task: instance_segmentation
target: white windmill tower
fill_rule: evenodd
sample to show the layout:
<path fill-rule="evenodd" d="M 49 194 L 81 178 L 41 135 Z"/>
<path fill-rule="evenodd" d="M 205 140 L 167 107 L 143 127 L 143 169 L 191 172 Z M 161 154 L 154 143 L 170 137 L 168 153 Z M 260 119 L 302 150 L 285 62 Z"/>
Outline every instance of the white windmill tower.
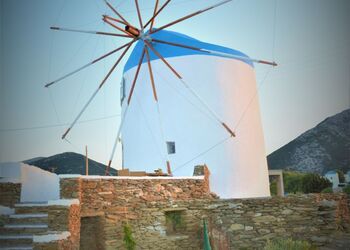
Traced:
<path fill-rule="evenodd" d="M 123 162 L 124 166 L 132 170 L 145 170 L 152 171 L 156 168 L 165 167 L 169 174 L 191 175 L 193 170 L 183 167 L 190 158 L 192 164 L 206 163 L 211 170 L 210 181 L 210 189 L 223 198 L 265 197 L 270 195 L 268 173 L 258 99 L 251 99 L 256 93 L 256 83 L 253 62 L 276 66 L 276 63 L 253 59 L 236 50 L 202 42 L 182 34 L 164 30 L 168 27 L 231 1 L 227 0 L 191 14 L 158 28 L 153 28 L 155 18 L 168 4 L 170 0 L 159 6 L 156 0 L 153 16 L 144 25 L 137 0 L 135 2 L 139 22 L 139 28 L 129 23 L 109 2 L 105 1 L 117 16 L 117 18 L 104 15 L 102 20 L 124 34 L 119 34 L 95 31 L 85 31 L 52 27 L 55 30 L 82 32 L 129 38 L 131 41 L 72 72 L 46 85 L 48 87 L 120 50 L 121 55 L 71 125 L 63 135 L 64 139 L 124 56 L 134 43 L 136 44 L 124 68 L 121 93 L 122 116 L 115 143 L 106 171 L 107 175 L 119 140 L 123 145 Z M 217 150 L 207 154 L 197 154 L 203 150 L 203 145 L 218 145 L 218 139 L 221 146 Z M 242 118 L 248 105 L 250 110 Z M 118 27 L 121 23 L 125 28 Z"/>

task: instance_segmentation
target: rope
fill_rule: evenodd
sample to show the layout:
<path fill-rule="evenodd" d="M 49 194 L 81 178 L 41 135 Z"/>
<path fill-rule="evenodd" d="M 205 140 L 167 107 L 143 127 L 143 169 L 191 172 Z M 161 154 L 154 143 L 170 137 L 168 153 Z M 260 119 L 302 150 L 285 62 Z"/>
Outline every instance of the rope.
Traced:
<path fill-rule="evenodd" d="M 275 60 L 275 51 L 276 35 L 276 25 L 277 21 L 276 23 L 277 13 L 277 0 L 275 0 L 274 10 L 273 27 L 273 33 L 272 50 L 272 58 L 274 62 Z"/>
<path fill-rule="evenodd" d="M 197 99 L 207 110 L 211 114 L 218 124 L 224 128 L 234 137 L 234 130 L 230 130 L 232 129 L 222 121 L 218 114 L 212 109 L 209 106 L 204 100 L 202 97 L 197 94 L 196 93 L 190 86 L 190 85 L 186 83 L 182 77 L 178 77 L 179 81 L 181 81 L 186 88 L 188 90 L 189 90 L 192 95 L 197 98 Z"/>
<path fill-rule="evenodd" d="M 234 131 L 236 131 L 236 130 L 245 116 L 249 109 L 249 108 L 253 102 L 253 101 L 256 97 L 260 89 L 270 73 L 273 67 L 271 66 L 267 72 L 266 73 L 263 79 L 260 83 L 259 86 L 254 94 L 250 100 L 247 106 L 242 114 L 239 119 L 235 127 L 234 126 Z M 207 153 L 217 147 L 221 145 L 227 141 L 231 138 L 233 138 L 230 136 L 222 140 L 210 147 L 204 151 L 200 153 L 188 161 L 182 164 L 173 170 L 173 172 L 174 172 L 190 163 L 191 162 L 196 159 Z"/>
<path fill-rule="evenodd" d="M 233 137 L 229 136 L 215 144 L 204 151 L 200 153 L 191 159 L 184 163 L 180 165 L 172 171 L 174 172 L 180 169 L 188 164 L 194 160 L 204 155 L 215 148 L 221 145 L 222 144 L 223 144 L 231 138 Z"/>
<path fill-rule="evenodd" d="M 190 92 L 192 95 L 196 97 L 198 101 L 202 104 L 213 117 L 221 126 L 222 122 L 220 118 L 209 106 L 199 95 L 197 95 L 195 91 L 181 78 L 182 79 L 179 79 L 185 86 Z"/>
<path fill-rule="evenodd" d="M 52 34 L 51 40 L 49 56 L 49 63 L 47 79 L 47 83 L 51 77 L 52 61 L 52 54 L 53 50 L 55 33 Z M 52 94 L 50 90 L 49 89 L 49 93 L 50 101 L 53 107 L 55 115 L 56 115 L 56 119 L 59 124 L 61 123 L 60 120 L 57 110 Z M 62 14 L 64 6 L 65 6 L 66 2 L 66 0 L 64 0 L 57 16 L 54 22 L 54 24 L 58 24 L 57 23 Z"/>
<path fill-rule="evenodd" d="M 174 172 L 182 168 L 193 161 L 202 156 L 206 154 L 212 150 L 228 141 L 228 140 L 233 137 L 230 136 L 222 140 L 205 150 L 198 154 L 194 157 L 184 163 L 180 165 L 172 171 Z M 240 118 L 234 130 L 236 130 L 240 124 L 247 112 L 250 106 L 257 95 L 260 89 L 267 78 L 273 67 L 270 67 L 270 68 L 265 75 L 265 76 L 262 81 L 259 85 L 259 87 L 251 99 L 247 106 L 245 110 L 240 117 Z"/>
<path fill-rule="evenodd" d="M 181 4 L 186 4 L 197 1 L 199 2 L 199 0 L 183 0 L 185 1 L 180 1 L 175 3 L 173 2 L 170 3 L 166 6 L 170 7 L 168 6 L 173 6 Z M 129 10 L 122 11 L 119 13 L 124 14 L 135 13 L 135 12 L 134 8 L 133 10 L 129 9 Z M 154 10 L 154 6 L 150 7 L 148 7 L 140 9 L 140 11 L 148 11 L 152 10 L 152 11 Z M 201 0 L 200 3 L 204 2 L 205 1 Z M 116 7 L 118 8 L 119 7 L 123 4 L 120 4 L 121 5 Z"/>
<path fill-rule="evenodd" d="M 174 91 L 185 100 L 199 111 L 204 115 L 210 120 L 212 120 L 212 117 L 198 106 L 194 103 L 187 97 L 176 88 L 173 86 L 171 84 L 163 75 L 154 68 L 153 71 L 167 84 L 167 86 L 174 90 L 176 90 Z"/>
<path fill-rule="evenodd" d="M 56 114 L 56 119 L 58 124 L 62 124 L 61 123 L 58 113 L 57 108 L 55 104 L 54 99 L 53 97 L 50 89 L 48 89 L 50 100 L 54 110 L 55 116 Z"/>
<path fill-rule="evenodd" d="M 78 100 L 80 99 L 82 91 L 83 91 L 86 81 L 87 77 L 87 72 L 89 71 L 85 71 L 84 73 L 83 80 L 81 82 L 79 90 L 73 106 L 71 116 L 73 116 L 76 111 Z M 101 37 L 98 37 L 98 38 L 94 47 L 93 51 L 92 52 L 91 59 L 92 61 L 96 53 L 98 43 L 100 42 Z"/>
<path fill-rule="evenodd" d="M 79 148 L 80 147 L 78 147 L 71 142 L 67 139 L 65 138 L 64 140 L 70 145 L 71 145 L 72 148 L 76 150 L 76 152 L 78 152 L 82 155 L 84 155 L 84 151 L 83 153 Z M 105 170 L 101 165 L 100 167 L 97 163 L 96 167 L 97 166 L 104 171 Z M 111 174 L 108 173 L 108 175 L 112 176 L 111 175 Z M 85 165 L 85 162 L 84 163 Z"/>
<path fill-rule="evenodd" d="M 272 65 L 266 72 L 265 76 L 264 77 L 260 83 L 254 94 L 250 100 L 244 111 L 240 117 L 235 127 L 234 126 L 234 130 L 236 130 L 242 121 L 250 107 L 254 100 L 258 94 L 263 84 L 267 78 L 271 71 L 273 67 Z"/>
<path fill-rule="evenodd" d="M 159 154 L 163 160 L 164 162 L 166 159 L 167 158 L 163 155 L 158 142 L 151 128 L 144 111 L 141 104 L 140 103 L 138 98 L 135 94 L 135 98 L 139 107 L 139 108 L 141 111 L 141 113 L 146 123 L 146 125 L 150 133 L 153 138 L 155 145 L 156 143 L 157 150 Z"/>
<path fill-rule="evenodd" d="M 0 129 L 0 132 L 12 132 L 17 131 L 34 130 L 43 129 L 59 127 L 63 127 L 69 125 L 69 123 L 62 123 L 64 124 L 58 123 L 60 124 L 57 124 L 41 126 L 26 127 L 20 128 L 2 129 Z M 121 115 L 113 115 L 109 116 L 85 120 L 78 122 L 78 124 L 87 123 L 96 121 L 109 119 L 120 116 Z"/>
<path fill-rule="evenodd" d="M 165 136 L 162 120 L 161 118 L 160 109 L 158 101 L 156 101 L 157 109 L 158 117 L 158 121 L 160 129 L 162 140 L 164 144 L 163 146 L 167 145 L 166 144 Z M 166 150 L 165 155 L 166 161 L 169 162 L 168 152 Z"/>

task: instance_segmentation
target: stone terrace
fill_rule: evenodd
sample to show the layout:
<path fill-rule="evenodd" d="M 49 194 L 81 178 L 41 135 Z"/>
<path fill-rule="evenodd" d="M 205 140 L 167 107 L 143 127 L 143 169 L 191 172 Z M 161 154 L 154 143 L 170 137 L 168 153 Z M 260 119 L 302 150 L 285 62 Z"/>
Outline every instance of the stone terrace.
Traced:
<path fill-rule="evenodd" d="M 211 240 L 214 249 L 261 249 L 268 239 L 287 237 L 307 240 L 318 246 L 332 246 L 340 249 L 350 243 L 349 226 L 348 196 L 340 194 L 316 194 L 258 199 L 246 199 L 220 200 L 210 193 L 208 182 L 208 176 L 182 179 L 167 177 L 148 178 L 142 177 L 87 177 L 61 176 L 61 196 L 66 199 L 75 198 L 80 199 L 81 209 L 80 249 L 123 249 L 123 224 L 130 224 L 138 249 L 201 249 L 203 240 L 202 231 L 202 218 L 208 221 Z M 169 221 L 170 216 L 177 216 L 181 221 L 177 231 L 173 222 Z"/>
<path fill-rule="evenodd" d="M 21 218 L 30 214 L 46 216 L 37 221 L 30 217 L 30 223 L 45 224 L 47 228 L 38 234 L 33 232 L 28 242 L 29 249 L 45 250 L 52 249 L 125 249 L 123 239 L 124 235 L 123 231 L 124 225 L 129 224 L 138 249 L 202 249 L 203 237 L 203 219 L 207 220 L 212 249 L 261 249 L 268 239 L 287 237 L 307 240 L 324 249 L 346 249 L 350 245 L 349 222 L 349 197 L 343 194 L 316 194 L 254 199 L 233 199 L 227 200 L 219 199 L 209 191 L 209 171 L 204 167 L 204 175 L 184 178 L 172 177 L 128 177 L 60 176 L 60 200 L 51 202 L 42 207 L 26 207 L 21 204 L 16 207 L 15 203 L 19 202 L 20 185 L 4 184 L 0 186 L 1 195 L 0 204 L 15 208 L 16 215 L 1 216 L 0 224 L 27 223 L 28 218 Z M 61 232 L 57 240 L 48 240 L 47 232 Z M 8 233 L 11 228 L 2 228 Z M 1 239 L 10 244 L 9 240 Z"/>

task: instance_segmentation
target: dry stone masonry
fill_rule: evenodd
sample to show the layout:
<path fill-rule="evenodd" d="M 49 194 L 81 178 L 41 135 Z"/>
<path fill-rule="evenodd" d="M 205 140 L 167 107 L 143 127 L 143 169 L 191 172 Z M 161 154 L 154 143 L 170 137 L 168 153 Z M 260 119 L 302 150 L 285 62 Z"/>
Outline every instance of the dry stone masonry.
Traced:
<path fill-rule="evenodd" d="M 50 201 L 45 206 L 27 207 L 23 206 L 15 207 L 20 193 L 20 186 L 11 184 L 1 185 L 1 191 L 5 194 L 1 200 L 1 205 L 15 208 L 16 214 L 46 214 L 46 217 L 31 222 L 46 224 L 47 228 L 33 233 L 33 237 L 21 240 L 38 250 L 65 249 L 73 250 L 82 249 L 124 249 L 124 226 L 128 226 L 136 243 L 136 249 L 203 249 L 203 218 L 207 221 L 210 239 L 213 249 L 261 249 L 269 239 L 290 237 L 296 239 L 304 239 L 317 246 L 323 246 L 333 249 L 345 249 L 350 245 L 349 222 L 349 197 L 344 194 L 316 194 L 254 199 L 220 199 L 209 191 L 209 171 L 205 166 L 196 168 L 194 177 L 183 178 L 169 177 L 126 177 L 66 176 L 60 176 L 60 201 Z M 14 223 L 13 218 L 3 216 L 5 223 Z M 0 239 L 0 243 L 9 242 Z M 10 197 L 11 192 L 15 195 Z"/>
<path fill-rule="evenodd" d="M 61 178 L 61 196 L 65 198 L 80 198 L 81 210 L 80 249 L 124 249 L 123 236 L 123 228 L 125 224 L 130 225 L 137 249 L 202 249 L 203 236 L 202 227 L 203 217 L 207 220 L 212 245 L 214 249 L 261 249 L 268 239 L 290 237 L 297 239 L 305 239 L 317 246 L 324 246 L 343 247 L 350 243 L 349 231 L 349 223 L 348 196 L 341 194 L 316 194 L 266 198 L 260 199 L 240 199 L 224 200 L 218 199 L 210 193 L 208 180 L 207 176 L 183 179 L 158 177 L 154 178 L 131 177 L 99 178 L 83 177 Z"/>

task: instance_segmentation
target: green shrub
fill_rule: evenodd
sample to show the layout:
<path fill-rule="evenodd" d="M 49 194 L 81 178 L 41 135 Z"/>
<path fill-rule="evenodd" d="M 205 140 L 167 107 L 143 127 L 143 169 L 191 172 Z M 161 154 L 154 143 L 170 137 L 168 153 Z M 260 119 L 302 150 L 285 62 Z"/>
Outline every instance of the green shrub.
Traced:
<path fill-rule="evenodd" d="M 306 241 L 294 240 L 290 238 L 286 239 L 275 239 L 271 241 L 268 241 L 264 249 L 265 250 L 311 250 L 316 249 L 311 244 Z"/>
<path fill-rule="evenodd" d="M 285 192 L 290 193 L 294 193 L 294 194 L 298 193 L 302 193 L 302 179 L 306 174 L 301 173 L 297 172 L 289 171 L 284 171 L 283 174 L 284 188 Z"/>
<path fill-rule="evenodd" d="M 311 173 L 307 173 L 302 179 L 302 191 L 305 193 L 319 193 L 324 189 L 332 186 L 332 183 L 327 179 L 317 174 Z"/>
<path fill-rule="evenodd" d="M 347 185 L 347 186 L 343 188 L 343 192 L 347 193 L 345 194 L 350 194 L 350 185 Z"/>
<path fill-rule="evenodd" d="M 333 193 L 333 189 L 330 187 L 328 187 L 324 189 L 320 192 L 323 193 Z"/>
<path fill-rule="evenodd" d="M 134 239 L 132 234 L 132 230 L 129 224 L 124 224 L 123 229 L 124 233 L 124 237 L 123 239 L 125 246 L 127 250 L 134 250 L 136 245 L 136 243 Z"/>
<path fill-rule="evenodd" d="M 277 194 L 277 182 L 276 181 L 272 181 L 270 184 L 270 192 L 272 196 L 276 196 Z"/>
<path fill-rule="evenodd" d="M 166 224 L 167 230 L 167 234 L 175 234 L 180 233 L 185 229 L 185 225 L 183 219 L 183 211 L 167 211 L 166 213 L 165 211 Z"/>

